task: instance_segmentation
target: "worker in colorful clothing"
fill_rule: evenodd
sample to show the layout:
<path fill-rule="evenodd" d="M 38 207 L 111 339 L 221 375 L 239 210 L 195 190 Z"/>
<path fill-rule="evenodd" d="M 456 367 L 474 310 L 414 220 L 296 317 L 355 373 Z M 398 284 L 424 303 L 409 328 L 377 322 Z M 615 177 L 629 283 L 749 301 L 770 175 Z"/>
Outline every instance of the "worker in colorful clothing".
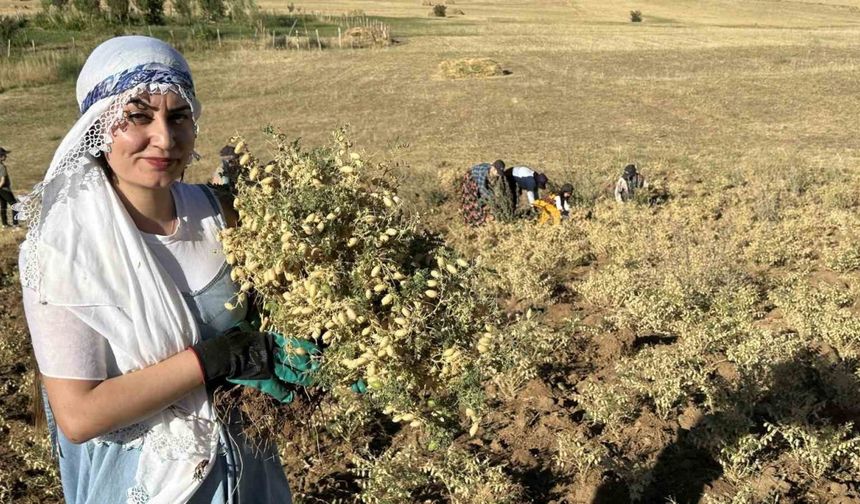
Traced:
<path fill-rule="evenodd" d="M 624 203 L 631 200 L 634 196 L 637 190 L 647 188 L 647 182 L 643 176 L 639 173 L 635 164 L 628 164 L 624 169 L 622 176 L 618 180 L 616 184 L 614 193 L 616 201 L 620 203 Z"/>
<path fill-rule="evenodd" d="M 569 201 L 572 194 L 573 189 L 571 184 L 564 184 L 561 189 L 557 194 L 552 192 L 540 199 L 535 200 L 532 205 L 537 213 L 537 220 L 539 224 L 544 224 L 549 223 L 555 225 L 561 224 L 562 220 L 569 217 L 570 209 L 570 205 Z"/>
<path fill-rule="evenodd" d="M 212 186 L 223 188 L 228 188 L 232 189 L 235 184 L 237 175 L 239 170 L 238 156 L 235 152 L 234 146 L 228 144 L 223 147 L 220 152 L 220 157 L 221 161 L 220 166 L 216 170 L 210 182 Z"/>
<path fill-rule="evenodd" d="M 7 207 L 14 205 L 17 201 L 11 189 L 11 181 L 5 163 L 7 155 L 10 151 L 0 147 L 0 221 L 3 227 L 9 227 L 7 212 L 8 213 Z M 12 213 L 12 226 L 18 226 L 17 213 L 13 208 Z"/>
<path fill-rule="evenodd" d="M 570 211 L 570 199 L 572 195 L 573 188 L 571 184 L 567 183 L 561 186 L 559 193 L 555 197 L 554 201 L 557 209 L 560 213 L 562 217 L 569 217 Z"/>
<path fill-rule="evenodd" d="M 505 163 L 501 160 L 497 160 L 492 163 L 482 163 L 474 166 L 465 174 L 462 185 L 462 197 L 461 201 L 464 218 L 467 224 L 475 226 L 480 225 L 492 219 L 489 207 L 493 197 L 493 185 L 504 175 Z"/>
<path fill-rule="evenodd" d="M 529 207 L 533 206 L 534 202 L 539 199 L 539 190 L 546 188 L 548 178 L 542 173 L 537 172 L 526 166 L 517 166 L 505 171 L 505 173 L 511 192 L 512 198 L 513 210 L 516 211 L 520 195 L 525 192 L 527 196 Z"/>

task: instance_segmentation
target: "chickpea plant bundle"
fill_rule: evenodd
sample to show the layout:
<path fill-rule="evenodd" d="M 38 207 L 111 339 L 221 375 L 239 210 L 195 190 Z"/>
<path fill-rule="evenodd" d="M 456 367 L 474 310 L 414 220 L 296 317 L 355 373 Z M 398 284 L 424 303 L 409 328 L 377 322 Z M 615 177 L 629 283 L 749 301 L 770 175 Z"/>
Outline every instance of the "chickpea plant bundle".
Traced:
<path fill-rule="evenodd" d="M 483 401 L 482 384 L 500 361 L 492 356 L 499 335 L 494 325 L 499 314 L 493 301 L 476 286 L 477 269 L 428 235 L 420 232 L 415 220 L 402 211 L 402 204 L 385 166 L 368 166 L 353 149 L 343 130 L 337 130 L 331 147 L 307 151 L 282 135 L 270 132 L 275 150 L 274 160 L 265 162 L 250 152 L 242 139 L 234 139 L 241 166 L 234 203 L 242 224 L 223 232 L 221 239 L 235 278 L 243 292 L 227 306 L 247 302 L 245 293 L 254 290 L 262 299 L 264 328 L 312 341 L 324 349 L 316 385 L 325 391 L 330 418 L 374 408 L 394 421 L 429 434 L 431 449 L 453 439 L 459 429 L 467 429 L 473 436 L 479 428 Z M 358 395 L 350 385 L 364 382 L 368 390 Z M 303 353 L 298 347 L 287 350 Z"/>

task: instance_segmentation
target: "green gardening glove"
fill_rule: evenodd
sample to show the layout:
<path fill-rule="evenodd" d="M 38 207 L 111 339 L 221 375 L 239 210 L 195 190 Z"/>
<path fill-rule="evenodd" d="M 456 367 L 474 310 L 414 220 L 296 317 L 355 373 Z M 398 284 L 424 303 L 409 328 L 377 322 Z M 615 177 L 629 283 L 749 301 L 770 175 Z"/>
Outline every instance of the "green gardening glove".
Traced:
<path fill-rule="evenodd" d="M 313 382 L 313 376 L 320 365 L 317 359 L 312 358 L 321 353 L 320 348 L 310 341 L 290 337 L 286 338 L 279 333 L 273 333 L 277 349 L 275 353 L 275 377 L 263 380 L 251 380 L 229 379 L 228 382 L 257 389 L 269 395 L 284 404 L 289 403 L 295 398 L 295 392 L 288 384 L 310 386 Z M 235 326 L 244 330 L 254 330 L 253 325 L 246 321 L 241 321 Z M 300 355 L 293 352 L 287 352 L 284 348 L 299 348 L 305 351 Z"/>
<path fill-rule="evenodd" d="M 308 340 L 290 337 L 286 338 L 279 333 L 273 333 L 277 344 L 279 348 L 276 352 L 275 367 L 275 374 L 281 381 L 307 387 L 314 383 L 314 376 L 320 365 L 318 357 L 321 353 L 320 347 Z M 290 349 L 298 349 L 299 353 L 288 351 Z"/>

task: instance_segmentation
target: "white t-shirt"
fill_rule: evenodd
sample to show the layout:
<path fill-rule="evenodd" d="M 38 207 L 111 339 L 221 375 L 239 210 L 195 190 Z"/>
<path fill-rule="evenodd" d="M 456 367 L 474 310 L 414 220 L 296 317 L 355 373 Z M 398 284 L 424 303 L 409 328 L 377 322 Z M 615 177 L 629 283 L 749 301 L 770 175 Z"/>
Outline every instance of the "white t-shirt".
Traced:
<path fill-rule="evenodd" d="M 527 178 L 535 176 L 535 171 L 527 167 L 523 166 L 517 166 L 513 168 L 511 173 L 513 177 L 518 178 Z M 533 205 L 536 198 L 535 190 L 526 190 L 527 200 L 528 198 L 529 205 Z"/>
<path fill-rule="evenodd" d="M 200 186 L 184 184 L 175 184 L 173 192 L 176 206 L 177 216 L 181 216 L 173 233 L 167 236 L 141 233 L 144 239 L 161 265 L 174 281 L 182 293 L 193 293 L 205 287 L 219 272 L 225 260 L 221 245 L 217 240 L 220 228 L 212 205 Z"/>
<path fill-rule="evenodd" d="M 39 303 L 37 293 L 29 288 L 23 288 L 23 303 L 34 351 L 40 372 L 45 376 L 70 379 L 103 380 L 120 374 L 108 341 L 63 307 Z M 220 229 L 218 215 L 200 186 L 177 183 L 172 188 L 179 221 L 174 233 L 168 236 L 141 234 L 161 265 L 183 293 L 193 293 L 202 289 L 219 273 L 225 260 L 217 235 Z M 24 266 L 24 252 L 19 256 L 19 265 Z"/>
<path fill-rule="evenodd" d="M 534 170 L 524 166 L 517 166 L 512 169 L 512 176 L 519 178 L 525 178 L 534 176 L 535 174 Z"/>

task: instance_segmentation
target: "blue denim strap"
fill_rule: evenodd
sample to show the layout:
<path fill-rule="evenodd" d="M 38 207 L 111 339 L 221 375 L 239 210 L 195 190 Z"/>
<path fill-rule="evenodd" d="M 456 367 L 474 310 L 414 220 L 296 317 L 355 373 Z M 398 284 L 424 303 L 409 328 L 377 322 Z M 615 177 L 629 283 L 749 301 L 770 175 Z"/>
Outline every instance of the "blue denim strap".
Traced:
<path fill-rule="evenodd" d="M 226 221 L 223 215 L 221 207 L 215 196 L 210 188 L 203 184 L 196 185 L 202 190 L 213 209 L 217 221 L 220 228 L 222 229 L 226 228 Z"/>

